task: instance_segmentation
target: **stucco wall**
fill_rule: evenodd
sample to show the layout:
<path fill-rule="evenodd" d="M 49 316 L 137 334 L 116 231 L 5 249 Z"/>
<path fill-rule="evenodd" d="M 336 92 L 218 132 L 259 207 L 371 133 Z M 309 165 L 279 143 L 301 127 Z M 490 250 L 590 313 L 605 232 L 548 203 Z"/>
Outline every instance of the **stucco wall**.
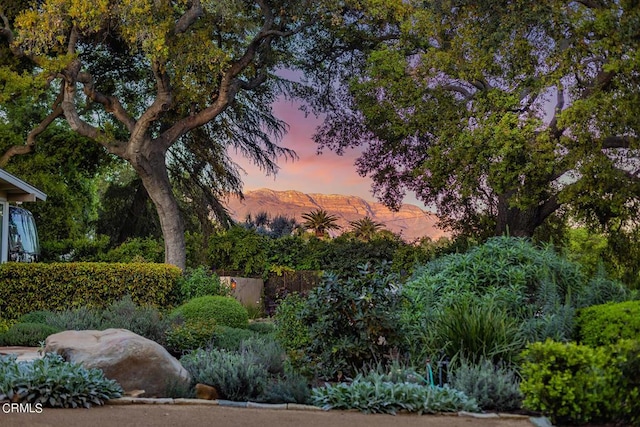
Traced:
<path fill-rule="evenodd" d="M 262 303 L 261 299 L 263 294 L 264 284 L 263 279 L 247 278 L 232 276 L 222 276 L 220 279 L 222 283 L 231 286 L 234 281 L 235 283 L 235 288 L 233 292 L 233 296 L 246 306 L 252 306 L 257 307 Z"/>

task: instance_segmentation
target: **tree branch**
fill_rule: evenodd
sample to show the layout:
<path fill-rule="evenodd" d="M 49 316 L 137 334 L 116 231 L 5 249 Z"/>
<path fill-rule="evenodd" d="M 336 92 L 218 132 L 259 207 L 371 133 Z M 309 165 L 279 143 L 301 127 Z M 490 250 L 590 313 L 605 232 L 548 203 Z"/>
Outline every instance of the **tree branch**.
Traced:
<path fill-rule="evenodd" d="M 46 130 L 47 127 L 57 118 L 63 115 L 63 111 L 61 106 L 61 102 L 63 98 L 63 91 L 61 90 L 55 102 L 54 103 L 52 112 L 32 130 L 28 133 L 25 145 L 15 145 L 9 148 L 0 158 L 0 167 L 4 167 L 14 156 L 19 155 L 26 154 L 32 151 L 36 143 L 36 137 Z"/>
<path fill-rule="evenodd" d="M 554 115 L 552 119 L 549 124 L 549 128 L 554 138 L 559 138 L 565 130 L 563 127 L 562 129 L 558 128 L 558 117 L 561 113 L 564 107 L 565 99 L 565 95 L 564 88 L 560 83 L 557 87 L 557 91 L 556 104 L 554 111 Z"/>
<path fill-rule="evenodd" d="M 178 20 L 175 25 L 174 34 L 178 34 L 183 33 L 204 14 L 201 4 L 200 0 L 193 0 L 191 6 Z"/>
<path fill-rule="evenodd" d="M 125 125 L 129 132 L 133 131 L 136 122 L 126 111 L 118 99 L 112 96 L 107 96 L 95 90 L 94 80 L 92 75 L 86 72 L 78 72 L 77 81 L 83 85 L 83 91 L 87 97 L 93 101 L 103 105 L 106 111 L 113 114 L 119 121 Z"/>
<path fill-rule="evenodd" d="M 630 148 L 631 144 L 634 140 L 634 138 L 625 136 L 609 136 L 604 139 L 602 143 L 602 149 L 621 148 Z"/>

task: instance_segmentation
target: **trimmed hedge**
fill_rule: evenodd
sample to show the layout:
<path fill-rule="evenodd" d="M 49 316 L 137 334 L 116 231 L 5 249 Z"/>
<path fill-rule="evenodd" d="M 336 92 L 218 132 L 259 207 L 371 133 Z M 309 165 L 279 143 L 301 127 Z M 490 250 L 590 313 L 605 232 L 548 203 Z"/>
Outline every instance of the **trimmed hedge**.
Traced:
<path fill-rule="evenodd" d="M 147 304 L 162 307 L 173 306 L 177 299 L 177 281 L 182 273 L 180 269 L 172 265 L 145 263 L 36 263 L 27 264 L 15 263 L 7 263 L 0 265 L 0 318 L 15 319 L 26 313 L 41 310 L 56 311 L 84 306 L 97 307 L 101 308 L 128 295 L 139 305 Z"/>
<path fill-rule="evenodd" d="M 617 303 L 611 303 L 593 306 L 580 310 L 577 321 L 578 325 L 579 335 L 580 342 L 586 345 L 595 346 L 614 344 L 621 339 L 629 339 L 640 340 L 640 301 L 636 300 Z"/>

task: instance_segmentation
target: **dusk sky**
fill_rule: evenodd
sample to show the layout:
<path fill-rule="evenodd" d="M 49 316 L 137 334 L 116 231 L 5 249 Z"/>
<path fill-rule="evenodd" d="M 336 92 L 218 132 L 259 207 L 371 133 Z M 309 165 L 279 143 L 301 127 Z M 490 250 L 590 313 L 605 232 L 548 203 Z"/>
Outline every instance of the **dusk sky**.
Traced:
<path fill-rule="evenodd" d="M 316 193 L 350 195 L 357 196 L 369 201 L 377 201 L 371 192 L 371 178 L 358 176 L 354 162 L 358 155 L 357 151 L 350 149 L 341 157 L 325 149 L 321 155 L 317 155 L 317 146 L 311 139 L 317 126 L 321 123 L 321 119 L 311 116 L 305 117 L 305 113 L 298 109 L 298 105 L 287 101 L 281 101 L 274 106 L 274 112 L 277 117 L 285 121 L 289 126 L 289 130 L 280 143 L 281 146 L 293 149 L 298 154 L 298 159 L 294 161 L 281 159 L 277 162 L 280 168 L 276 176 L 266 176 L 264 172 L 240 156 L 233 156 L 234 160 L 247 172 L 241 176 L 244 183 L 244 191 L 252 190 L 260 188 L 269 188 L 275 190 L 295 190 L 305 193 Z M 409 203 L 424 207 L 424 205 L 416 200 L 412 193 L 405 198 L 405 203 Z"/>

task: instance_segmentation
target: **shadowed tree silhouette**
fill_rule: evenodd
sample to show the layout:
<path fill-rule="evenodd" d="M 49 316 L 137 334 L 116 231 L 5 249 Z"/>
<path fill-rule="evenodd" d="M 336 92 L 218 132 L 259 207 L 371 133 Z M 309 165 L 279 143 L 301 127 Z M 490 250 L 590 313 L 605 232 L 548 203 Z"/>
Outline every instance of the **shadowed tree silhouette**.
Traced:
<path fill-rule="evenodd" d="M 339 230 L 340 228 L 336 223 L 338 219 L 335 215 L 331 215 L 326 211 L 322 209 L 318 209 L 301 215 L 305 221 L 302 225 L 306 229 L 314 231 L 316 236 L 320 238 L 327 236 L 329 230 Z"/>
<path fill-rule="evenodd" d="M 358 220 L 352 221 L 348 224 L 352 227 L 352 233 L 356 238 L 366 242 L 372 240 L 376 233 L 384 228 L 384 224 L 377 222 L 373 221 L 370 217 L 367 216 L 363 218 Z"/>

